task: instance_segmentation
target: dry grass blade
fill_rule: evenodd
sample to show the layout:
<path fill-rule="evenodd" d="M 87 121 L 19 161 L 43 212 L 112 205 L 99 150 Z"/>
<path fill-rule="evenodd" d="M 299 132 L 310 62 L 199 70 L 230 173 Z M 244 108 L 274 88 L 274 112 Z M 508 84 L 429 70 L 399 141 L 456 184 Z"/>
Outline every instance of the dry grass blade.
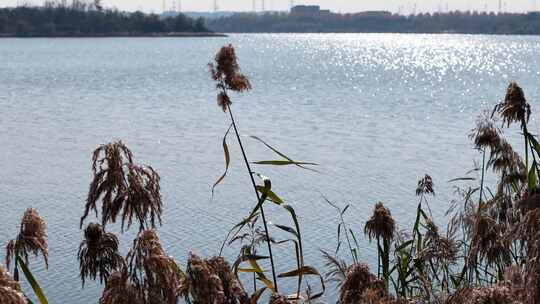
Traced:
<path fill-rule="evenodd" d="M 43 257 L 47 268 L 48 266 L 48 249 L 46 229 L 46 223 L 35 209 L 29 207 L 25 212 L 20 225 L 20 230 L 16 239 L 10 241 L 7 246 L 6 263 L 7 267 L 10 267 L 11 260 L 17 256 L 17 255 L 23 257 L 28 264 L 29 253 L 34 255 L 37 257 L 40 253 Z"/>
<path fill-rule="evenodd" d="M 79 247 L 78 258 L 80 265 L 80 274 L 83 287 L 87 278 L 95 280 L 98 275 L 101 283 L 106 282 L 111 274 L 116 271 L 120 270 L 124 262 L 118 251 L 119 244 L 118 239 L 114 234 L 105 232 L 102 226 L 98 224 L 92 223 L 87 226 L 84 232 L 84 239 Z"/>

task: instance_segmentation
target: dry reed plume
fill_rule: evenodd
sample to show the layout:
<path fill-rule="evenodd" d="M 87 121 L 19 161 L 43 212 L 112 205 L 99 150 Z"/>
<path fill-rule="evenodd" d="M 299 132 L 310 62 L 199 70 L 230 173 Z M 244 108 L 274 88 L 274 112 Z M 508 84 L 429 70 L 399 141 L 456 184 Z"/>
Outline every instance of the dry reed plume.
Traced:
<path fill-rule="evenodd" d="M 250 303 L 250 299 L 244 289 L 237 277 L 233 273 L 229 264 L 221 257 L 214 257 L 208 260 L 203 259 L 191 253 L 188 260 L 186 275 L 186 284 L 183 293 L 186 298 L 190 299 L 195 304 L 203 304 L 207 303 L 218 304 L 239 304 Z"/>
<path fill-rule="evenodd" d="M 131 225 L 134 217 L 139 223 L 139 231 L 150 227 L 155 228 L 157 222 L 161 223 L 162 204 L 159 185 L 160 177 L 150 166 L 139 166 L 134 163 L 132 152 L 120 141 L 119 141 L 99 146 L 93 153 L 92 162 L 93 179 L 90 185 L 84 213 L 81 219 L 81 226 L 92 209 L 98 216 L 97 204 L 101 199 L 102 207 L 102 225 L 116 222 L 118 216 L 121 212 L 123 230 L 126 223 L 128 230 Z"/>
<path fill-rule="evenodd" d="M 388 293 L 385 283 L 381 280 L 378 280 L 375 275 L 370 272 L 368 266 L 362 263 L 358 263 L 350 266 L 347 271 L 345 280 L 340 289 L 339 300 L 339 304 L 359 304 L 382 303 L 392 303 L 392 299 Z"/>
<path fill-rule="evenodd" d="M 423 178 L 418 181 L 418 185 L 416 191 L 416 195 L 421 196 L 419 195 L 424 195 L 429 194 L 434 195 L 435 193 L 433 187 L 433 182 L 432 177 L 426 174 Z"/>
<path fill-rule="evenodd" d="M 11 276 L 0 263 L 0 303 L 5 304 L 26 304 L 27 302 L 25 296 L 21 292 L 20 284 L 11 277 Z"/>
<path fill-rule="evenodd" d="M 495 111 L 500 115 L 503 120 L 503 124 L 510 126 L 510 124 L 516 122 L 521 123 L 522 128 L 528 121 L 531 113 L 530 105 L 526 101 L 524 93 L 521 87 L 519 87 L 517 83 L 513 82 L 509 84 L 504 100 L 495 107 Z"/>
<path fill-rule="evenodd" d="M 106 284 L 102 295 L 99 301 L 100 304 L 146 304 L 143 297 L 138 289 L 134 285 L 129 278 L 128 272 L 124 269 L 111 274 Z"/>
<path fill-rule="evenodd" d="M 27 264 L 30 253 L 37 257 L 40 253 L 42 255 L 47 268 L 48 266 L 48 249 L 46 229 L 46 223 L 35 209 L 29 207 L 25 212 L 21 221 L 19 233 L 15 239 L 10 241 L 7 246 L 6 264 L 9 269 L 12 258 L 19 256 L 25 259 Z"/>
<path fill-rule="evenodd" d="M 392 240 L 394 236 L 395 230 L 395 222 L 391 215 L 391 212 L 384 206 L 382 202 L 376 204 L 374 209 L 373 214 L 370 219 L 366 222 L 364 230 L 365 234 L 371 239 L 375 239 Z"/>
<path fill-rule="evenodd" d="M 78 258 L 80 265 L 80 274 L 83 286 L 84 286 L 86 278 L 95 280 L 98 275 L 101 283 L 106 282 L 111 274 L 116 271 L 121 269 L 124 262 L 119 253 L 119 243 L 118 239 L 114 234 L 105 232 L 101 225 L 94 223 L 90 223 L 84 231 L 84 239 L 79 248 L 78 254 Z"/>
<path fill-rule="evenodd" d="M 216 86 L 219 91 L 217 98 L 218 105 L 226 112 L 228 108 L 232 103 L 230 98 L 228 95 L 227 90 L 239 92 L 247 91 L 251 89 L 251 85 L 247 77 L 241 73 L 235 49 L 232 45 L 228 45 L 221 48 L 215 57 L 215 63 L 210 63 L 209 66 L 212 79 L 216 82 Z"/>
<path fill-rule="evenodd" d="M 127 257 L 130 278 L 147 303 L 160 299 L 159 303 L 175 304 L 178 300 L 184 279 L 184 275 L 173 259 L 165 254 L 157 234 L 154 230 L 143 230 L 134 241 L 133 246 Z"/>

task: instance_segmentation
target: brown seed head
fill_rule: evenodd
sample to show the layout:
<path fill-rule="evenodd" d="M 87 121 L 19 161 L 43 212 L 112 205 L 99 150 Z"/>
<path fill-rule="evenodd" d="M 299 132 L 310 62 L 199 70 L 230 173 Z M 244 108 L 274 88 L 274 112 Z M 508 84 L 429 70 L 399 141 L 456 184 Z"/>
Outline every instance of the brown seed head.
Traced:
<path fill-rule="evenodd" d="M 27 304 L 27 301 L 23 294 L 19 291 L 8 287 L 0 286 L 0 303 L 5 304 Z"/>
<path fill-rule="evenodd" d="M 431 176 L 430 176 L 426 174 L 423 178 L 418 181 L 418 185 L 416 191 L 416 195 L 420 196 L 422 195 L 429 194 L 434 195 L 433 182 Z"/>
<path fill-rule="evenodd" d="M 143 230 L 135 240 L 132 248 L 128 254 L 127 258 L 128 262 L 130 277 L 135 286 L 143 296 L 155 300 L 159 299 L 159 303 L 176 304 L 184 281 L 184 275 L 174 260 L 165 254 L 155 230 Z"/>
<path fill-rule="evenodd" d="M 93 153 L 92 164 L 94 176 L 89 189 L 84 215 L 81 219 L 81 226 L 91 210 L 98 214 L 97 207 L 98 201 L 102 202 L 102 225 L 116 222 L 118 215 L 122 212 L 122 231 L 126 222 L 128 230 L 134 218 L 138 221 L 140 230 L 150 227 L 155 228 L 157 221 L 161 225 L 162 204 L 159 185 L 160 177 L 151 167 L 134 165 L 132 152 L 120 141 L 99 146 Z"/>
<path fill-rule="evenodd" d="M 469 254 L 472 260 L 476 260 L 476 258 L 486 259 L 488 265 L 505 265 L 510 262 L 511 256 L 510 256 L 508 240 L 505 236 L 505 225 L 497 223 L 495 219 L 486 214 L 478 214 L 476 217 L 474 226 L 472 232 L 471 249 Z"/>
<path fill-rule="evenodd" d="M 0 287 L 5 287 L 13 289 L 18 291 L 22 291 L 20 287 L 19 282 L 15 281 L 8 271 L 0 264 Z"/>
<path fill-rule="evenodd" d="M 390 210 L 385 207 L 381 201 L 375 205 L 374 211 L 372 216 L 366 223 L 364 229 L 365 234 L 369 237 L 370 241 L 374 238 L 381 238 L 388 241 L 393 239 L 395 231 L 395 222 L 391 215 Z"/>
<path fill-rule="evenodd" d="M 185 297 L 191 296 L 194 303 L 237 304 L 250 303 L 250 299 L 244 289 L 238 278 L 234 275 L 229 264 L 221 257 L 214 257 L 208 260 L 203 259 L 194 254 L 190 253 L 188 261 L 186 280 L 186 288 L 182 291 Z"/>
<path fill-rule="evenodd" d="M 247 91 L 251 89 L 251 85 L 247 77 L 241 73 L 234 47 L 232 45 L 228 45 L 221 48 L 219 52 L 216 55 L 214 63 L 210 63 L 209 66 L 212 79 L 216 82 L 217 89 L 220 91 L 217 97 L 218 104 L 225 112 L 231 103 L 231 101 L 226 91 L 229 90 L 239 92 Z"/>
<path fill-rule="evenodd" d="M 426 225 L 427 231 L 425 236 L 426 246 L 420 254 L 421 258 L 425 261 L 432 261 L 436 265 L 443 263 L 447 265 L 455 263 L 457 259 L 458 251 L 458 246 L 452 238 L 448 237 L 441 236 L 439 233 L 439 229 L 434 222 L 428 219 Z"/>
<path fill-rule="evenodd" d="M 499 172 L 506 178 L 505 182 L 510 183 L 515 180 L 515 181 L 522 182 L 526 179 L 526 171 L 523 164 L 521 158 L 518 153 L 514 151 L 511 145 L 505 140 L 501 139 L 498 145 L 494 147 L 491 151 L 490 156 L 488 163 L 487 162 L 488 167 L 492 167 L 495 172 Z"/>
<path fill-rule="evenodd" d="M 243 287 L 240 282 L 237 278 L 233 273 L 229 264 L 223 257 L 214 257 L 206 261 L 213 270 L 213 272 L 217 274 L 220 279 L 223 289 L 227 303 L 249 303 L 249 298 Z"/>
<path fill-rule="evenodd" d="M 383 282 L 379 280 L 369 270 L 369 268 L 366 264 L 359 263 L 349 266 L 345 281 L 340 289 L 339 304 L 351 304 L 364 303 L 362 300 L 366 291 L 370 289 L 375 290 L 382 295 L 387 295 L 388 293 Z"/>
<path fill-rule="evenodd" d="M 25 212 L 20 225 L 20 231 L 16 239 L 9 242 L 7 246 L 6 264 L 9 269 L 10 265 L 10 262 L 15 255 L 19 255 L 25 259 L 28 264 L 29 253 L 34 255 L 37 257 L 40 253 L 43 257 L 47 268 L 48 266 L 48 249 L 46 229 L 46 223 L 35 209 L 29 208 Z"/>
<path fill-rule="evenodd" d="M 493 149 L 499 145 L 501 139 L 500 137 L 500 133 L 495 124 L 493 120 L 489 115 L 484 114 L 479 116 L 476 122 L 476 127 L 470 132 L 469 136 L 474 142 L 476 149 L 483 150 L 487 148 Z"/>
<path fill-rule="evenodd" d="M 269 304 L 291 304 L 294 303 L 290 301 L 287 297 L 276 294 L 272 294 L 269 301 Z"/>
<path fill-rule="evenodd" d="M 524 93 L 521 87 L 519 87 L 517 83 L 511 82 L 508 87 L 504 101 L 500 103 L 495 107 L 494 111 L 499 113 L 503 120 L 503 124 L 509 125 L 514 122 L 520 122 L 522 129 L 528 121 L 531 113 L 531 109 L 525 98 Z"/>
<path fill-rule="evenodd" d="M 98 275 L 101 283 L 106 282 L 111 274 L 116 271 L 120 270 L 124 263 L 124 261 L 118 251 L 119 243 L 118 239 L 114 234 L 105 232 L 102 226 L 91 222 L 84 231 L 84 239 L 80 245 L 78 253 L 78 258 L 80 265 L 80 274 L 83 286 L 87 278 L 95 280 Z"/>
<path fill-rule="evenodd" d="M 137 288 L 133 284 L 129 279 L 129 275 L 125 269 L 113 273 L 107 282 L 102 295 L 99 301 L 100 304 L 146 304 L 143 297 Z"/>

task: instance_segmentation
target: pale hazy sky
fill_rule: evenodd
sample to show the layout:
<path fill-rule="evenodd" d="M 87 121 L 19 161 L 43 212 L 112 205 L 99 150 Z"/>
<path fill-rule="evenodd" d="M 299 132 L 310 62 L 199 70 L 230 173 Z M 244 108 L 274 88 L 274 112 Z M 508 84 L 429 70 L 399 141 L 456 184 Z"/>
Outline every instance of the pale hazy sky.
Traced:
<path fill-rule="evenodd" d="M 337 12 L 353 12 L 367 10 L 389 10 L 393 12 L 411 13 L 416 5 L 416 12 L 434 11 L 459 10 L 498 11 L 499 0 L 294 0 L 294 4 L 317 4 L 324 8 Z M 105 5 L 109 7 L 113 6 L 123 10 L 142 10 L 148 12 L 161 12 L 163 5 L 163 0 L 101 0 Z M 175 1 L 175 3 L 181 2 L 182 11 L 208 11 L 213 10 L 214 4 L 214 0 L 165 0 L 167 7 L 171 7 Z M 540 10 L 540 0 L 501 0 L 503 6 L 505 11 L 516 12 L 520 12 L 534 10 Z M 252 10 L 253 4 L 253 0 L 217 0 L 218 4 L 220 10 L 241 11 L 247 11 Z M 290 6 L 291 0 L 265 0 L 265 5 L 267 10 L 287 10 Z M 0 6 L 11 6 L 15 5 L 19 2 L 27 2 L 35 4 L 41 4 L 45 0 L 0 0 Z M 262 0 L 256 0 L 258 11 L 261 7 Z"/>

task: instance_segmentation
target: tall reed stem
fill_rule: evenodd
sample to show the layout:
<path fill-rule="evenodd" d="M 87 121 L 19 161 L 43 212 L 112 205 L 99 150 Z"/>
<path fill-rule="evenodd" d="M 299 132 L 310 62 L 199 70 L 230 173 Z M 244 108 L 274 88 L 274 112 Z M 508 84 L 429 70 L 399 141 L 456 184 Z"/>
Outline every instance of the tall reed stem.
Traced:
<path fill-rule="evenodd" d="M 481 183 L 480 187 L 480 191 L 479 206 L 482 204 L 484 184 L 485 170 L 485 159 L 486 153 L 485 149 L 486 148 L 482 149 L 483 154 L 482 167 Z"/>
<path fill-rule="evenodd" d="M 257 202 L 260 202 L 260 197 L 255 180 L 253 176 L 253 172 L 250 165 L 242 143 L 235 120 L 231 109 L 230 105 L 227 105 L 228 111 L 230 115 L 231 120 L 243 157 L 244 161 L 250 177 L 252 184 L 254 190 L 257 198 Z M 276 275 L 274 262 L 272 250 L 271 242 L 268 230 L 268 227 L 264 211 L 263 205 L 261 205 L 261 218 L 262 216 L 265 232 L 266 240 L 268 247 L 272 272 L 273 281 L 276 293 L 278 292 L 278 288 Z"/>

